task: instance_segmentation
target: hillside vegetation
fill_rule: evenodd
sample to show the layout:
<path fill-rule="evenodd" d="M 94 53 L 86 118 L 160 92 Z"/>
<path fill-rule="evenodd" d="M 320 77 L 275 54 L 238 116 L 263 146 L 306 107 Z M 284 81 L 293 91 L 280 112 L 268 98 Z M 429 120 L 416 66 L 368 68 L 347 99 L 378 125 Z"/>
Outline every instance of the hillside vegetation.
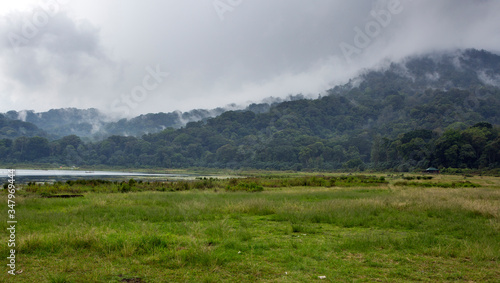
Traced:
<path fill-rule="evenodd" d="M 0 140 L 1 163 L 31 162 L 83 166 L 93 166 L 99 164 L 114 166 L 157 167 L 181 168 L 192 167 L 286 169 L 300 170 L 305 169 L 391 169 L 403 171 L 426 167 L 499 168 L 500 162 L 500 114 L 500 57 L 485 51 L 468 50 L 459 52 L 438 54 L 409 58 L 381 69 L 369 71 L 345 85 L 328 90 L 326 95 L 317 99 L 302 99 L 268 105 L 268 111 L 227 111 L 217 117 L 189 123 L 181 129 L 170 128 L 138 137 L 128 136 L 112 136 L 99 142 L 89 143 L 74 135 L 55 140 L 37 137 L 23 137 Z"/>

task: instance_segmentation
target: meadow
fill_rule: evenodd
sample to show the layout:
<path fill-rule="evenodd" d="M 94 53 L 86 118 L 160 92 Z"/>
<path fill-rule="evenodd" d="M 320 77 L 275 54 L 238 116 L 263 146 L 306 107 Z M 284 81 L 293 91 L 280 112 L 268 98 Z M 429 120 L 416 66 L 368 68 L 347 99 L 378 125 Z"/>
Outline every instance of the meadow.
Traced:
<path fill-rule="evenodd" d="M 250 178 L 220 180 L 211 178 L 163 183 L 129 181 L 125 182 L 73 182 L 50 184 L 26 184 L 17 194 L 16 269 L 19 273 L 14 276 L 7 274 L 8 236 L 6 220 L 1 223 L 2 237 L 1 252 L 5 262 L 0 282 L 321 282 L 404 282 L 413 281 L 436 282 L 500 282 L 500 178 L 483 176 L 440 175 L 430 178 L 418 175 L 402 176 L 357 176 L 335 175 L 320 176 L 272 175 L 260 176 L 256 174 Z M 0 210 L 0 218 L 7 219 L 7 197 L 4 189 L 1 194 L 5 209 Z M 67 198 L 47 197 L 62 194 L 78 194 L 84 197 Z"/>

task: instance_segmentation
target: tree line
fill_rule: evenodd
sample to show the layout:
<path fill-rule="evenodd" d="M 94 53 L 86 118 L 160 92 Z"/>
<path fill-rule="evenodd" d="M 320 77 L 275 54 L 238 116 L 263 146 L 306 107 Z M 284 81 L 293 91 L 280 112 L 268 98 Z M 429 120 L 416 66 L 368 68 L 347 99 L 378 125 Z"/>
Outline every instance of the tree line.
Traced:
<path fill-rule="evenodd" d="M 406 171 L 430 166 L 439 167 L 470 168 L 500 168 L 500 129 L 488 123 L 478 123 L 465 129 L 449 129 L 440 134 L 435 131 L 420 129 L 401 134 L 393 139 L 377 135 L 371 138 L 363 135 L 334 140 L 305 134 L 301 131 L 289 129 L 269 134 L 263 133 L 256 135 L 246 128 L 230 130 L 232 125 L 223 124 L 211 125 L 219 130 L 214 131 L 198 122 L 188 124 L 185 128 L 178 130 L 169 129 L 157 134 L 146 135 L 141 138 L 118 136 L 113 136 L 96 143 L 86 143 L 74 135 L 51 141 L 43 137 L 21 137 L 14 140 L 6 139 L 0 140 L 0 154 L 2 163 L 28 163 L 32 162 L 50 164 L 54 166 L 92 166 L 101 165 L 143 168 L 152 167 L 177 168 L 195 167 L 276 169 L 281 170 L 301 170 L 305 169 L 328 170 L 342 169 L 357 170 L 369 169 Z M 240 122 L 244 123 L 253 120 L 255 114 L 248 112 L 242 114 Z M 236 117 L 226 117 L 228 121 L 237 122 Z"/>

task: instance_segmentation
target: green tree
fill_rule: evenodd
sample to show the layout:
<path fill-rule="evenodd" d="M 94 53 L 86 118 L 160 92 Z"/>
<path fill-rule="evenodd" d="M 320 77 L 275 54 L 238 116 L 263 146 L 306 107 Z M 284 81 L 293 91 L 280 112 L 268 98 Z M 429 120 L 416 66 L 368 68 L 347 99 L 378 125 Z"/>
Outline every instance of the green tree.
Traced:
<path fill-rule="evenodd" d="M 216 154 L 217 161 L 224 163 L 228 163 L 234 161 L 237 152 L 237 148 L 230 144 L 227 144 L 217 149 Z"/>

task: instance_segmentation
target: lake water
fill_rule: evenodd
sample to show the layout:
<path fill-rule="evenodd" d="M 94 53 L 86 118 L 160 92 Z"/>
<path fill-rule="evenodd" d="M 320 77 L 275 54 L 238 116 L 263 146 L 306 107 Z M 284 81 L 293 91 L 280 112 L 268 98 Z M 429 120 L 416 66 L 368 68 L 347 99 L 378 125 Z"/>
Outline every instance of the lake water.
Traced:
<path fill-rule="evenodd" d="M 21 169 L 15 169 L 15 178 L 16 182 L 41 182 L 62 181 L 84 179 L 98 179 L 117 180 L 121 180 L 133 178 L 139 180 L 146 180 L 146 179 L 159 181 L 190 177 L 190 175 L 176 174 L 152 174 L 136 172 L 103 171 L 92 171 L 70 170 L 43 170 Z M 8 175 L 8 169 L 0 169 L 0 184 L 4 183 L 1 179 L 7 179 Z"/>

